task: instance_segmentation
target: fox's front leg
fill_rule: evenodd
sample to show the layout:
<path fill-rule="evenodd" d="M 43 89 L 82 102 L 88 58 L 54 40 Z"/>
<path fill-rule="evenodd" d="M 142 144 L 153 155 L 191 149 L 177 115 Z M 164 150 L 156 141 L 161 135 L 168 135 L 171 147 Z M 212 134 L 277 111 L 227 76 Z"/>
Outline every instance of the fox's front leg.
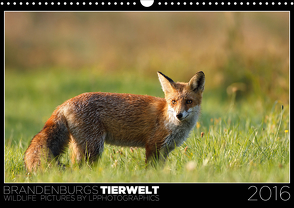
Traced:
<path fill-rule="evenodd" d="M 167 157 L 169 153 L 168 149 L 165 148 L 160 145 L 156 144 L 152 144 L 154 145 L 146 145 L 146 159 L 145 161 L 147 165 L 151 163 L 153 165 L 159 164 L 164 164 Z"/>

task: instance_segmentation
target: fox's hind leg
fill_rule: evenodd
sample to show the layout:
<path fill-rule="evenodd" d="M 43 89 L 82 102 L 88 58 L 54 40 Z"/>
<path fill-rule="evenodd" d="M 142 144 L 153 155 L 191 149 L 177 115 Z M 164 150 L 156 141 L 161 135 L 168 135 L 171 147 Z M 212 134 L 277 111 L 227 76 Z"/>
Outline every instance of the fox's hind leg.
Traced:
<path fill-rule="evenodd" d="M 78 145 L 73 138 L 72 136 L 71 139 L 69 147 L 71 155 L 71 160 L 73 164 L 76 163 L 80 163 L 82 161 L 83 155 L 81 153 L 80 149 Z"/>
<path fill-rule="evenodd" d="M 71 139 L 70 146 L 72 154 L 72 161 L 73 163 L 77 162 L 79 163 L 84 160 L 86 161 L 93 162 L 97 160 L 101 155 L 103 151 L 104 147 L 104 143 L 106 135 L 106 132 L 102 131 L 97 132 L 89 131 L 88 132 L 83 134 L 84 135 L 74 136 L 72 134 Z"/>

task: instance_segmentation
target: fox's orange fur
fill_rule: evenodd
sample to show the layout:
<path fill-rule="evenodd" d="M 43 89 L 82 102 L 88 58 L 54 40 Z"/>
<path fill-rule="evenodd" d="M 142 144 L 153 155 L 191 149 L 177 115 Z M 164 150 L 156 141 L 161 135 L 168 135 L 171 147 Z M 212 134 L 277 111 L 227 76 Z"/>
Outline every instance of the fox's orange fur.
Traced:
<path fill-rule="evenodd" d="M 158 71 L 158 76 L 163 90 L 165 94 L 165 98 L 161 98 L 145 95 L 141 95 L 110 93 L 96 92 L 82 94 L 68 100 L 58 107 L 47 121 L 41 131 L 34 137 L 25 153 L 24 159 L 26 167 L 29 171 L 35 170 L 40 164 L 43 157 L 47 161 L 60 155 L 70 142 L 73 152 L 73 161 L 80 161 L 84 159 L 91 161 L 95 161 L 102 154 L 105 143 L 122 146 L 143 147 L 146 149 L 146 161 L 153 159 L 166 158 L 168 153 L 185 141 L 189 133 L 196 123 L 200 110 L 202 95 L 204 89 L 205 77 L 203 72 L 199 72 L 194 75 L 188 83 L 176 83 Z"/>

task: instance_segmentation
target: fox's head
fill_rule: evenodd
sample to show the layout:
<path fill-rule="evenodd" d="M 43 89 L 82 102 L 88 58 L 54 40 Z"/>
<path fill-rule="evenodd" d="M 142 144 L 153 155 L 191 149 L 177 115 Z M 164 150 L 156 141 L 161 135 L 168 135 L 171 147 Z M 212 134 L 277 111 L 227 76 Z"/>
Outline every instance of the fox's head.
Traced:
<path fill-rule="evenodd" d="M 192 77 L 188 83 L 176 82 L 160 72 L 158 72 L 158 76 L 163 90 L 165 94 L 165 98 L 167 102 L 168 106 L 168 114 L 173 120 L 180 121 L 189 120 L 195 118 L 199 114 L 200 110 L 200 106 L 202 98 L 202 94 L 204 90 L 205 76 L 203 72 L 199 71 Z"/>

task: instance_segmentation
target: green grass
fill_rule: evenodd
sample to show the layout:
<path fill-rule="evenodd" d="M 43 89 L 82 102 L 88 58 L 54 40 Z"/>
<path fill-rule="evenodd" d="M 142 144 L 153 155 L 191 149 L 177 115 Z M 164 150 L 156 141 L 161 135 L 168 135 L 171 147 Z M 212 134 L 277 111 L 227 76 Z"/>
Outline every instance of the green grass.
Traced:
<path fill-rule="evenodd" d="M 95 91 L 121 92 L 139 94 L 147 94 L 155 96 L 163 96 L 160 85 L 156 79 L 146 78 L 139 75 L 133 76 L 126 72 L 121 72 L 117 75 L 109 74 L 101 74 L 90 70 L 86 71 L 46 70 L 26 72 L 6 70 L 5 75 L 5 182 L 12 182 L 289 182 L 289 105 L 279 101 L 271 102 L 260 99 L 258 95 L 248 96 L 240 100 L 227 99 L 219 96 L 220 92 L 205 91 L 202 106 L 202 112 L 199 122 L 185 143 L 171 152 L 164 166 L 155 168 L 145 168 L 145 150 L 138 148 L 132 149 L 106 145 L 101 160 L 93 165 L 84 164 L 80 166 L 71 165 L 69 152 L 65 153 L 61 159 L 66 168 L 62 169 L 56 166 L 46 167 L 40 172 L 27 174 L 23 161 L 23 155 L 32 137 L 39 132 L 57 105 L 72 97 L 84 92 Z M 204 133 L 202 138 L 200 132 Z"/>

